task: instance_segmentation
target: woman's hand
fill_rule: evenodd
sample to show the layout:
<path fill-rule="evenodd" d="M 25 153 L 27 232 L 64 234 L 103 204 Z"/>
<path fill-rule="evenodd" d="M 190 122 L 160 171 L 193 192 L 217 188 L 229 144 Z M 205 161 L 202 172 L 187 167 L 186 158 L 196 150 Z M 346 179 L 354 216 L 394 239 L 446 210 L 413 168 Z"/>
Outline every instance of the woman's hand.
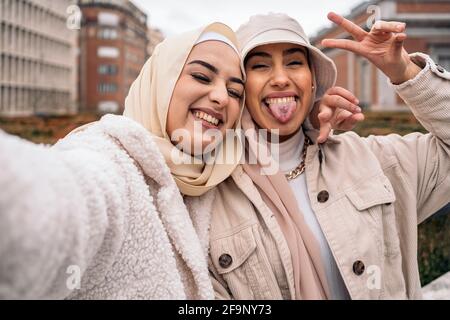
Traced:
<path fill-rule="evenodd" d="M 345 29 L 356 40 L 340 39 L 325 39 L 321 42 L 323 46 L 333 48 L 338 48 L 350 51 L 366 58 L 387 75 L 393 84 L 400 84 L 415 77 L 421 70 L 417 65 L 412 62 L 403 46 L 404 41 L 407 37 L 404 32 L 406 27 L 405 23 L 395 22 L 377 21 L 372 28 L 370 32 L 367 32 L 352 22 L 335 13 L 331 12 L 328 15 L 328 19 Z"/>
<path fill-rule="evenodd" d="M 332 129 L 342 130 L 347 131 L 353 129 L 356 123 L 364 120 L 364 116 L 358 106 L 359 102 L 357 98 L 349 91 L 340 87 L 329 88 L 320 101 L 315 104 L 310 116 L 310 120 L 314 127 L 320 130 L 320 133 L 318 139 L 318 143 L 324 143 L 327 139 Z"/>

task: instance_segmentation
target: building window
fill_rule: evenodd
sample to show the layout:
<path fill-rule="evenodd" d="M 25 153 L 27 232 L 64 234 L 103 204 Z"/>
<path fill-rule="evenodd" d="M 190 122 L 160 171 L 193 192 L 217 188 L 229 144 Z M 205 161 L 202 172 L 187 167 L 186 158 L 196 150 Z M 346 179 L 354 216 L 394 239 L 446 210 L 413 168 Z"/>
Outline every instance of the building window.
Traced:
<path fill-rule="evenodd" d="M 118 48 L 114 47 L 99 47 L 98 50 L 98 57 L 109 58 L 118 58 L 120 54 L 120 52 Z"/>
<path fill-rule="evenodd" d="M 98 73 L 102 75 L 116 75 L 118 72 L 118 68 L 116 65 L 102 64 L 98 66 Z"/>
<path fill-rule="evenodd" d="M 103 28 L 99 30 L 97 35 L 99 39 L 103 39 L 110 40 L 117 39 L 118 35 L 117 30 L 108 28 Z"/>
<path fill-rule="evenodd" d="M 117 92 L 117 84 L 113 83 L 99 83 L 98 86 L 98 92 L 101 93 L 113 93 Z"/>
<path fill-rule="evenodd" d="M 99 25 L 118 26 L 119 24 L 119 17 L 117 14 L 106 12 L 100 12 L 98 16 L 98 21 Z"/>
<path fill-rule="evenodd" d="M 119 105 L 117 102 L 113 101 L 101 101 L 98 105 L 98 110 L 103 113 L 117 113 L 119 110 Z"/>

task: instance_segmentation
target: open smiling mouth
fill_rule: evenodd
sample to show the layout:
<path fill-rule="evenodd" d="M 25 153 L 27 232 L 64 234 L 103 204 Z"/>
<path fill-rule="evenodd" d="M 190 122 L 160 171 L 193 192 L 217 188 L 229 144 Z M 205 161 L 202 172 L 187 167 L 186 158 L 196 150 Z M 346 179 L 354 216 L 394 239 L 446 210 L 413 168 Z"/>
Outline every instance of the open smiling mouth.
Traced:
<path fill-rule="evenodd" d="M 193 117 L 197 120 L 201 120 L 203 125 L 208 128 L 219 128 L 219 126 L 223 124 L 223 121 L 205 112 L 198 110 L 192 110 Z"/>
<path fill-rule="evenodd" d="M 288 96 L 290 97 L 272 98 L 265 98 L 263 101 L 264 105 L 268 108 L 271 115 L 280 122 L 284 124 L 291 120 L 297 108 L 299 97 L 297 96 Z"/>

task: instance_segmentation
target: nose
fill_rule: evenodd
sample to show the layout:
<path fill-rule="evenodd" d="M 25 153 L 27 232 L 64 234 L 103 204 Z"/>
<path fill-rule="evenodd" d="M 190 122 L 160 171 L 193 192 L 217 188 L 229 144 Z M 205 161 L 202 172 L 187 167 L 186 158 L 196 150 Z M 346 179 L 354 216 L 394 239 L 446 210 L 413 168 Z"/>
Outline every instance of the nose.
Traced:
<path fill-rule="evenodd" d="M 288 75 L 286 71 L 283 67 L 275 67 L 272 72 L 270 83 L 270 85 L 282 89 L 288 86 L 289 86 L 289 79 Z"/>
<path fill-rule="evenodd" d="M 221 109 L 227 106 L 229 99 L 228 90 L 225 84 L 219 83 L 218 84 L 214 85 L 211 90 L 209 96 L 210 100 L 215 103 L 214 104 L 217 108 Z"/>

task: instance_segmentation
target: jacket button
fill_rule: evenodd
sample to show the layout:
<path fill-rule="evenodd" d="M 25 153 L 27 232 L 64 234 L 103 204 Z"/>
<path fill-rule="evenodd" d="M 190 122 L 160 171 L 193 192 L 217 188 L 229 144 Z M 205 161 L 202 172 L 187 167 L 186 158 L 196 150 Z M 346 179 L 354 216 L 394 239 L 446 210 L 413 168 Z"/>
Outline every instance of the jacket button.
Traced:
<path fill-rule="evenodd" d="M 355 262 L 354 261 L 353 268 L 353 272 L 357 275 L 359 276 L 363 274 L 365 270 L 365 266 L 363 262 L 359 260 Z"/>
<path fill-rule="evenodd" d="M 223 268 L 227 268 L 231 265 L 233 260 L 231 256 L 228 254 L 222 254 L 219 258 L 219 265 Z"/>
<path fill-rule="evenodd" d="M 436 65 L 437 69 L 440 73 L 444 73 L 445 71 L 445 69 L 441 66 L 437 64 Z"/>
<path fill-rule="evenodd" d="M 324 190 L 320 192 L 319 193 L 317 197 L 319 203 L 325 203 L 329 198 L 329 193 L 325 190 Z"/>

